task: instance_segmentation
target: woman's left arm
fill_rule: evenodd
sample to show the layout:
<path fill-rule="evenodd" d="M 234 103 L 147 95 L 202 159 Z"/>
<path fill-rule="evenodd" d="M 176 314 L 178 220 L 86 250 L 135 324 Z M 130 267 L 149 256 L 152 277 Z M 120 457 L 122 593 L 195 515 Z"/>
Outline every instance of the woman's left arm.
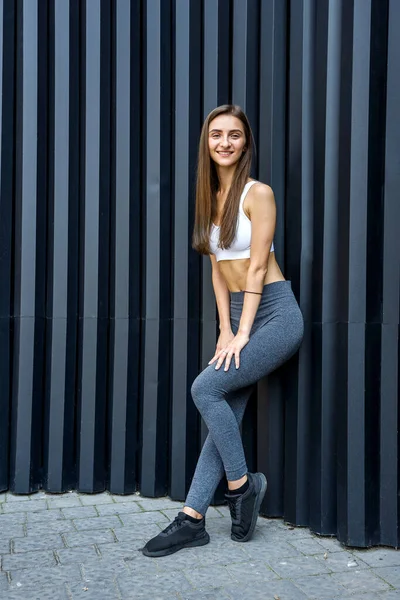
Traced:
<path fill-rule="evenodd" d="M 249 209 L 251 220 L 252 234 L 251 239 L 250 258 L 250 262 L 247 274 L 245 290 L 259 293 L 245 293 L 241 317 L 238 330 L 238 334 L 249 336 L 259 306 L 265 278 L 268 268 L 268 262 L 271 246 L 274 236 L 276 220 L 276 208 L 274 194 L 270 186 L 266 185 L 255 185 L 253 187 Z"/>

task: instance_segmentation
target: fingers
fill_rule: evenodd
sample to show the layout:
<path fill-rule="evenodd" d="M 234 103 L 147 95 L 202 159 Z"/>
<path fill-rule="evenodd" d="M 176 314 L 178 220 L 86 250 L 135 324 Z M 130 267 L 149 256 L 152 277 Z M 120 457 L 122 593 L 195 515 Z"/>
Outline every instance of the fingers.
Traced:
<path fill-rule="evenodd" d="M 240 351 L 238 350 L 231 349 L 228 351 L 224 350 L 222 351 L 217 363 L 215 369 L 219 369 L 224 361 L 225 359 L 225 364 L 224 371 L 226 372 L 230 368 L 230 364 L 233 356 L 235 356 L 235 364 L 236 368 L 239 368 L 240 362 Z"/>

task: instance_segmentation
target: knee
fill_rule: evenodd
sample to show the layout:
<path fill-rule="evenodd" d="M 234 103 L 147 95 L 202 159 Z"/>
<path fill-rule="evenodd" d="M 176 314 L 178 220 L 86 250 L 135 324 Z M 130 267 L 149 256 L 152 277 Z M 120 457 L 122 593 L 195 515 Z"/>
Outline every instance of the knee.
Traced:
<path fill-rule="evenodd" d="M 196 405 L 197 406 L 202 403 L 202 399 L 204 395 L 204 386 L 202 382 L 201 372 L 195 379 L 192 384 L 191 387 L 191 393 L 193 400 Z"/>
<path fill-rule="evenodd" d="M 209 404 L 212 396 L 213 395 L 213 391 L 211 383 L 205 375 L 204 371 L 198 375 L 193 382 L 191 388 L 191 394 L 194 402 L 199 411 L 203 412 L 207 404 Z"/>

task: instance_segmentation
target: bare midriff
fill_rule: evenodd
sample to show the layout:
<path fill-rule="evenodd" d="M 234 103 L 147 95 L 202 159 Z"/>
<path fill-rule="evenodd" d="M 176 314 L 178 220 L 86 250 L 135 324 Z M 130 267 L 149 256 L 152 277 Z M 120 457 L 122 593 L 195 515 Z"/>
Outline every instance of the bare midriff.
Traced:
<path fill-rule="evenodd" d="M 248 257 L 244 259 L 224 260 L 219 260 L 218 265 L 219 269 L 227 285 L 228 289 L 232 292 L 243 291 L 246 287 L 247 272 L 251 261 Z M 268 270 L 264 280 L 264 285 L 278 281 L 286 280 L 283 275 L 275 258 L 275 252 L 270 252 L 268 263 Z"/>

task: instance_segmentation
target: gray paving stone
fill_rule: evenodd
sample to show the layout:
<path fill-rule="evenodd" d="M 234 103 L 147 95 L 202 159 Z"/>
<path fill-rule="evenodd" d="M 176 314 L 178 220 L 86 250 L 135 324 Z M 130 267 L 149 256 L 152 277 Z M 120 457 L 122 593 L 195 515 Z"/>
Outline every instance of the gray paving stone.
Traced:
<path fill-rule="evenodd" d="M 10 548 L 11 542 L 10 538 L 7 537 L 2 535 L 2 536 L 0 539 L 0 555 L 2 554 L 6 554 L 10 553 Z"/>
<path fill-rule="evenodd" d="M 377 567 L 400 566 L 400 551 L 398 550 L 386 548 L 370 548 L 366 550 L 354 550 L 353 555 L 361 559 L 365 563 L 373 567 Z"/>
<path fill-rule="evenodd" d="M 3 571 L 10 571 L 20 569 L 40 568 L 54 566 L 56 565 L 54 554 L 50 549 L 45 551 L 34 551 L 25 553 L 3 556 L 2 561 L 2 567 Z"/>
<path fill-rule="evenodd" d="M 305 577 L 299 577 L 293 580 L 293 583 L 301 589 L 308 597 L 319 600 L 327 598 L 331 599 L 336 596 L 341 597 L 347 593 L 347 589 L 338 582 L 329 574 L 325 574 L 323 575 L 312 575 Z"/>
<path fill-rule="evenodd" d="M 98 513 L 95 506 L 84 506 L 86 507 L 81 506 L 77 506 L 70 508 L 62 508 L 61 511 L 63 515 L 64 515 L 66 519 L 82 519 L 86 518 L 97 517 Z"/>
<path fill-rule="evenodd" d="M 164 527 L 168 525 L 170 519 L 158 511 L 151 512 L 146 512 L 130 514 L 121 514 L 120 517 L 124 525 L 134 526 L 136 525 L 148 523 L 158 523 L 162 524 L 165 523 Z"/>
<path fill-rule="evenodd" d="M 108 528 L 111 529 L 118 528 L 122 527 L 122 523 L 118 517 L 114 515 L 110 515 L 103 517 L 98 517 L 79 519 L 74 519 L 73 521 L 74 525 L 78 531 L 92 530 L 97 529 L 104 529 Z"/>
<path fill-rule="evenodd" d="M 83 563 L 97 559 L 98 555 L 94 545 L 87 545 L 89 546 L 84 546 L 57 550 L 56 552 L 58 559 L 62 565 L 68 565 L 78 563 Z"/>
<path fill-rule="evenodd" d="M 24 502 L 6 502 L 2 504 L 3 513 L 7 514 L 19 512 L 33 511 L 46 510 L 48 509 L 46 500 L 42 499 L 32 500 Z"/>
<path fill-rule="evenodd" d="M 103 492 L 105 493 L 91 494 L 81 495 L 80 498 L 81 501 L 84 506 L 105 504 L 114 502 L 113 497 L 109 492 Z"/>
<path fill-rule="evenodd" d="M 128 565 L 131 569 L 132 564 L 139 565 L 143 564 L 145 569 L 147 569 L 151 566 L 152 560 L 144 556 L 140 550 L 142 546 L 141 542 L 134 541 L 132 542 L 126 542 L 110 544 L 103 544 L 98 547 L 102 557 L 111 560 L 123 560 L 130 561 Z M 152 568 L 154 568 L 153 564 Z"/>
<path fill-rule="evenodd" d="M 207 591 L 201 592 L 196 591 L 194 592 L 184 592 L 179 594 L 179 599 L 182 600 L 230 600 L 230 596 L 227 595 L 225 591 L 221 588 L 219 589 L 215 588 L 211 591 Z"/>
<path fill-rule="evenodd" d="M 252 586 L 246 585 L 231 586 L 224 588 L 226 592 L 232 600 L 276 600 L 277 597 L 280 600 L 307 600 L 308 598 L 302 591 L 291 582 L 286 580 L 276 580 L 269 582 L 255 582 L 250 585 Z"/>
<path fill-rule="evenodd" d="M 3 531 L 4 527 L 7 526 L 25 523 L 27 519 L 27 515 L 24 513 L 14 513 L 12 514 L 4 514 L 0 515 L 0 531 Z"/>
<path fill-rule="evenodd" d="M 13 549 L 14 553 L 22 553 L 40 550 L 63 548 L 64 544 L 61 535 L 57 534 L 51 535 L 44 535 L 40 536 L 36 535 L 31 535 L 27 537 L 15 539 L 13 542 Z"/>
<path fill-rule="evenodd" d="M 199 548 L 185 548 L 178 552 L 168 556 L 162 557 L 144 557 L 146 560 L 149 567 L 156 567 L 160 572 L 172 570 L 178 570 L 176 571 L 187 570 L 190 566 L 190 565 L 205 566 L 202 560 L 204 556 L 204 550 L 210 546 L 210 544 Z"/>
<path fill-rule="evenodd" d="M 4 524 L 0 524 L 0 532 L 1 540 L 5 540 L 8 541 L 9 539 L 20 538 L 25 536 L 24 528 L 24 524 L 6 524 L 2 523 Z"/>
<path fill-rule="evenodd" d="M 228 564 L 227 569 L 236 580 L 240 582 L 244 582 L 248 580 L 252 582 L 261 582 L 270 581 L 278 578 L 277 574 L 268 567 L 267 564 L 262 561 L 246 561 L 248 562 L 240 563 Z"/>
<path fill-rule="evenodd" d="M 269 560 L 268 563 L 271 568 L 279 575 L 284 578 L 293 578 L 304 575 L 316 575 L 331 572 L 325 561 L 314 556 L 299 556 L 295 557 L 291 557 L 278 560 Z"/>
<path fill-rule="evenodd" d="M 193 587 L 182 572 L 171 570 L 167 572 L 160 573 L 156 571 L 152 573 L 141 573 L 138 568 L 136 571 L 131 571 L 127 574 L 121 574 L 117 576 L 117 583 L 122 595 L 123 599 L 140 598 L 147 598 L 152 600 L 157 597 L 163 598 L 162 593 L 167 597 L 175 593 L 175 599 L 178 591 L 194 591 Z"/>
<path fill-rule="evenodd" d="M 91 561 L 90 563 L 83 564 L 82 569 L 83 579 L 86 581 L 91 581 L 95 582 L 101 580 L 111 580 L 119 574 L 126 574 L 130 572 L 126 562 L 122 560 L 110 560 L 109 557 L 101 558 L 97 557 L 96 561 Z"/>
<path fill-rule="evenodd" d="M 6 494 L 4 493 L 0 493 L 0 503 L 2 503 L 6 501 Z"/>
<path fill-rule="evenodd" d="M 47 499 L 49 509 L 72 508 L 82 506 L 80 497 L 76 496 L 62 496 L 64 497 L 51 498 Z"/>
<path fill-rule="evenodd" d="M 224 544 L 218 545 L 212 542 L 206 546 L 202 547 L 197 550 L 197 561 L 199 566 L 218 565 L 229 565 L 233 563 L 242 563 L 247 560 L 248 565 L 252 561 L 245 552 L 244 548 L 245 544 L 240 544 L 233 542 L 231 541 Z"/>
<path fill-rule="evenodd" d="M 331 552 L 335 552 L 341 550 L 348 550 L 337 538 L 315 535 L 313 539 L 317 540 L 320 545 L 322 546 L 325 551 Z"/>
<path fill-rule="evenodd" d="M 314 538 L 302 538 L 304 539 L 293 540 L 289 543 L 294 546 L 294 548 L 303 554 L 306 555 L 323 554 L 325 551 L 324 547 Z"/>
<path fill-rule="evenodd" d="M 34 494 L 30 495 L 19 495 L 9 492 L 4 495 L 5 496 L 5 500 L 7 503 L 14 502 L 27 502 L 31 500 L 31 499 L 35 499 L 35 495 Z"/>
<path fill-rule="evenodd" d="M 194 587 L 201 589 L 206 589 L 232 585 L 237 580 L 228 570 L 225 566 L 220 565 L 216 566 L 212 566 L 202 567 L 194 566 L 191 568 L 184 571 L 183 572 Z"/>
<path fill-rule="evenodd" d="M 7 577 L 6 573 L 0 573 L 0 599 L 1 597 L 2 592 L 8 592 L 9 590 L 9 586 Z"/>
<path fill-rule="evenodd" d="M 71 520 L 62 519 L 56 520 L 52 519 L 47 521 L 33 522 L 34 523 L 28 522 L 25 526 L 26 532 L 28 536 L 33 535 L 43 535 L 52 534 L 59 533 L 57 534 L 72 532 L 77 532 Z"/>
<path fill-rule="evenodd" d="M 114 581 L 105 582 L 107 581 L 101 581 L 99 582 L 84 582 L 77 584 L 68 584 L 68 589 L 73 600 L 113 600 L 117 599 L 120 600 L 120 596 Z"/>
<path fill-rule="evenodd" d="M 143 512 L 141 508 L 138 503 L 134 502 L 130 502 L 128 503 L 123 503 L 103 504 L 96 507 L 98 512 L 100 516 L 114 515 L 123 514 L 129 514 Z"/>
<path fill-rule="evenodd" d="M 139 501 L 141 497 L 139 493 L 140 492 L 135 492 L 131 494 L 122 494 L 124 495 L 118 494 L 114 494 L 112 495 L 113 501 L 117 503 L 122 502 L 120 503 L 131 502 L 135 502 Z"/>
<path fill-rule="evenodd" d="M 392 566 L 385 567 L 375 568 L 371 571 L 393 586 L 400 589 L 400 567 Z"/>
<path fill-rule="evenodd" d="M 100 530 L 96 530 L 82 531 L 75 533 L 68 533 L 63 536 L 67 544 L 67 546 L 71 547 L 95 544 L 103 544 L 113 542 L 115 542 L 115 539 L 111 531 L 112 530 Z"/>
<path fill-rule="evenodd" d="M 32 523 L 44 521 L 51 521 L 55 520 L 64 519 L 64 516 L 58 508 L 53 510 L 45 510 L 38 512 L 27 512 L 27 522 Z"/>
<path fill-rule="evenodd" d="M 268 563 L 275 560 L 302 556 L 300 552 L 287 542 L 282 541 L 278 543 L 275 541 L 265 540 L 265 538 L 255 536 L 247 543 L 242 545 L 244 546 L 243 550 L 252 560 L 262 560 Z"/>
<path fill-rule="evenodd" d="M 367 569 L 369 566 L 360 559 L 352 554 L 343 550 L 335 552 L 326 552 L 326 564 L 332 572 L 348 571 L 355 570 Z"/>
<path fill-rule="evenodd" d="M 70 596 L 68 594 L 65 585 L 67 584 L 55 585 L 51 582 L 41 585 L 39 589 L 30 589 L 28 596 L 26 589 L 21 587 L 8 592 L 5 598 L 7 600 L 70 600 Z"/>
<path fill-rule="evenodd" d="M 15 570 L 11 571 L 11 581 L 10 588 L 11 590 L 23 588 L 27 591 L 35 588 L 40 587 L 50 581 L 54 584 L 58 584 L 60 585 L 65 582 L 72 581 L 78 582 L 82 579 L 79 567 L 78 565 L 71 565 L 63 566 L 59 565 L 52 567 L 47 567 L 39 569 L 34 568 Z"/>
<path fill-rule="evenodd" d="M 381 592 L 377 592 L 365 593 L 361 592 L 360 594 L 356 593 L 348 593 L 344 595 L 334 597 L 332 600 L 399 600 L 400 595 L 398 590 L 391 590 L 393 591 Z"/>
<path fill-rule="evenodd" d="M 46 491 L 39 492 L 39 494 L 41 494 L 48 499 L 66 498 L 79 497 L 83 494 L 74 490 L 73 490 L 71 491 L 70 491 L 59 493 L 46 492 Z"/>
<path fill-rule="evenodd" d="M 148 540 L 154 537 L 160 533 L 161 528 L 158 524 L 154 523 L 147 523 L 137 527 L 127 526 L 117 529 L 115 529 L 114 533 L 117 538 L 119 542 L 127 542 L 137 540 Z"/>
<path fill-rule="evenodd" d="M 345 572 L 333 573 L 332 576 L 335 580 L 346 588 L 348 592 L 352 591 L 357 592 L 365 591 L 366 592 L 376 592 L 385 591 L 390 589 L 388 583 L 372 572 L 367 570 L 354 570 L 350 572 Z M 389 569 L 396 569 L 396 567 L 389 567 Z"/>
<path fill-rule="evenodd" d="M 146 511 L 163 510 L 161 509 L 170 510 L 178 510 L 185 506 L 183 502 L 174 501 L 167 497 L 155 498 L 148 498 L 140 496 L 136 496 L 136 502 L 138 502 L 142 510 Z"/>

